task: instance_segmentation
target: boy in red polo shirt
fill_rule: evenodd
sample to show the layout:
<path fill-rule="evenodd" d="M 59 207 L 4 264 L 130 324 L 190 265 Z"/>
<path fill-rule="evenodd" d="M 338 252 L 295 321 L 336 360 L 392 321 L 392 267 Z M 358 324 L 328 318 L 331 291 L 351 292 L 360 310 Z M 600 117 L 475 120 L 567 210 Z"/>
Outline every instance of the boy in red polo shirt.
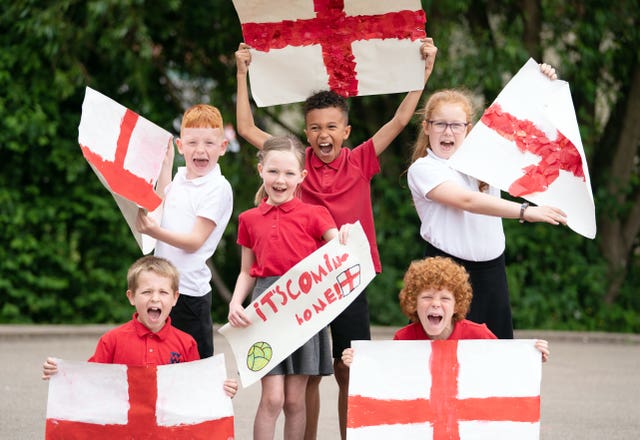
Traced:
<path fill-rule="evenodd" d="M 100 338 L 95 351 L 89 362 L 116 364 L 125 364 L 131 366 L 162 365 L 192 361 L 200 359 L 196 342 L 190 335 L 172 326 L 169 315 L 179 296 L 178 290 L 179 278 L 177 269 L 166 259 L 153 256 L 146 256 L 137 260 L 129 269 L 127 275 L 128 289 L 126 293 L 127 297 L 136 310 L 131 321 L 109 331 Z M 43 365 L 43 380 L 48 380 L 50 376 L 57 373 L 57 364 L 53 358 L 48 358 Z M 224 385 L 225 392 L 231 397 L 235 396 L 238 386 L 236 380 L 226 379 Z"/>
<path fill-rule="evenodd" d="M 306 164 L 307 176 L 301 185 L 301 197 L 304 202 L 326 206 L 338 226 L 360 220 L 368 239 L 376 272 L 382 271 L 376 241 L 370 193 L 370 181 L 380 170 L 378 157 L 391 143 L 410 121 L 422 94 L 422 89 L 408 93 L 398 108 L 393 118 L 377 131 L 370 139 L 353 149 L 343 147 L 343 142 L 348 138 L 351 128 L 348 124 L 348 106 L 345 99 L 333 92 L 327 91 L 320 92 L 308 98 L 304 105 L 305 121 L 305 132 L 309 146 L 306 151 Z M 350 345 L 351 340 L 370 340 L 370 329 L 367 297 L 362 293 L 348 308 L 331 323 L 331 329 L 335 375 L 339 388 L 339 419 L 342 439 L 346 438 L 346 424 L 349 370 L 341 360 L 342 351 Z M 237 77 L 237 116 L 238 134 L 260 150 L 270 135 L 256 126 L 252 115 L 247 84 L 247 73 L 251 58 L 248 45 L 241 43 L 236 53 Z M 307 389 L 307 426 L 306 439 L 316 438 L 319 409 L 319 376 L 309 378 Z M 421 46 L 420 55 L 425 59 L 424 80 L 425 84 L 431 74 L 437 50 L 431 38 L 426 38 Z"/>

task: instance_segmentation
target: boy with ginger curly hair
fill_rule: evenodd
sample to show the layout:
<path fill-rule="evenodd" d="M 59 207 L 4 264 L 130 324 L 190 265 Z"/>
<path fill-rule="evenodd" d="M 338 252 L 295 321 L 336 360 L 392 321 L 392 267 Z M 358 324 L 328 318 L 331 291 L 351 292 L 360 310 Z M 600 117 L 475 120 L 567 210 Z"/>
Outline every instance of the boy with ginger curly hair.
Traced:
<path fill-rule="evenodd" d="M 443 257 L 431 257 L 412 262 L 404 276 L 404 286 L 399 295 L 401 310 L 412 322 L 397 331 L 394 336 L 393 340 L 449 340 L 472 339 L 498 339 L 484 324 L 479 324 L 465 319 L 472 299 L 472 291 L 468 274 L 464 268 L 449 258 Z M 542 353 L 542 361 L 546 362 L 549 357 L 548 342 L 544 340 L 536 340 L 535 347 Z M 353 348 L 343 350 L 342 359 L 346 365 L 350 365 L 353 359 Z"/>

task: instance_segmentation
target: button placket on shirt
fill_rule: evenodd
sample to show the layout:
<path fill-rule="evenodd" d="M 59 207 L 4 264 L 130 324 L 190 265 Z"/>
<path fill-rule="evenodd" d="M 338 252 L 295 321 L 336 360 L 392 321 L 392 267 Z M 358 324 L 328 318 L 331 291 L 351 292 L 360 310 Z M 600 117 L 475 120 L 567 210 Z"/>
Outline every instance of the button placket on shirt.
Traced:
<path fill-rule="evenodd" d="M 146 342 L 147 347 L 146 352 L 146 358 L 147 364 L 152 363 L 154 359 L 157 355 L 157 344 L 158 340 L 156 335 L 152 333 L 152 334 L 147 335 Z"/>
<path fill-rule="evenodd" d="M 274 207 L 274 214 L 275 214 L 272 221 L 270 235 L 272 240 L 276 240 L 279 238 L 278 235 L 279 228 L 278 226 L 280 219 L 280 210 L 278 207 Z"/>

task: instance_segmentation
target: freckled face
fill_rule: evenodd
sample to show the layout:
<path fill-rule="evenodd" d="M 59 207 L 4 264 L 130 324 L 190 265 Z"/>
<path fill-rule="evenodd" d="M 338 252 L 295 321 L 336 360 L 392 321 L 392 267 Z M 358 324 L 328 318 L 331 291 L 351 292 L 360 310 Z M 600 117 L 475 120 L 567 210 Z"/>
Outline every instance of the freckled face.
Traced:
<path fill-rule="evenodd" d="M 165 324 L 171 310 L 178 300 L 179 295 L 178 291 L 172 291 L 172 279 L 159 275 L 152 271 L 144 271 L 139 274 L 137 287 L 134 291 L 128 290 L 126 294 L 130 302 L 135 308 L 138 315 L 138 321 L 144 325 L 154 333 L 160 331 Z"/>
<path fill-rule="evenodd" d="M 457 134 L 453 133 L 451 127 L 447 127 L 444 131 L 437 133 L 433 125 L 427 121 L 423 121 L 422 124 L 424 132 L 429 138 L 430 147 L 434 154 L 440 158 L 445 159 L 449 159 L 457 150 L 463 142 L 466 135 L 472 124 L 469 124 L 464 132 Z M 450 123 L 457 122 L 468 123 L 466 113 L 460 104 L 452 103 L 442 103 L 432 113 L 429 120 Z"/>
<path fill-rule="evenodd" d="M 432 339 L 447 339 L 451 334 L 453 330 L 453 317 L 455 310 L 455 297 L 450 291 L 446 290 L 426 289 L 418 294 L 417 299 L 416 309 L 419 320 L 428 336 Z"/>

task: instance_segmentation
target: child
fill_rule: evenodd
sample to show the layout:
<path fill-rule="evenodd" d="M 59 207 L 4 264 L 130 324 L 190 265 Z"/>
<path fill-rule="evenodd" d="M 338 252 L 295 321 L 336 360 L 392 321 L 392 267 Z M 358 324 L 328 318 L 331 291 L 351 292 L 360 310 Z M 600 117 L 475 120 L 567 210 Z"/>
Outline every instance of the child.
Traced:
<path fill-rule="evenodd" d="M 325 91 L 317 93 L 307 99 L 304 105 L 305 123 L 305 132 L 309 146 L 306 150 L 306 168 L 309 174 L 301 186 L 301 199 L 308 203 L 326 206 L 338 226 L 360 220 L 371 247 L 371 252 L 376 272 L 382 271 L 376 241 L 370 191 L 370 181 L 380 170 L 378 156 L 383 152 L 410 121 L 421 96 L 422 89 L 408 93 L 398 108 L 393 118 L 377 131 L 372 138 L 352 150 L 342 146 L 349 136 L 351 128 L 348 124 L 348 105 L 344 98 L 332 92 Z M 370 339 L 369 313 L 366 295 L 362 293 L 348 308 L 331 323 L 335 377 L 339 386 L 339 419 L 342 439 L 346 437 L 346 424 L 349 369 L 345 368 L 340 359 L 343 349 L 349 346 L 351 340 Z M 236 53 L 237 75 L 237 121 L 239 134 L 251 144 L 260 149 L 270 136 L 255 125 L 251 109 L 247 84 L 247 72 L 251 59 L 248 45 L 241 43 Z M 319 412 L 319 377 L 311 377 L 308 385 L 307 439 L 315 439 Z M 424 78 L 425 84 L 431 74 L 437 50 L 431 38 L 426 38 L 420 49 L 420 55 L 425 59 Z"/>
<path fill-rule="evenodd" d="M 222 174 L 218 163 L 219 157 L 224 155 L 228 142 L 224 136 L 224 127 L 221 115 L 218 109 L 209 105 L 199 104 L 188 109 L 184 114 L 181 126 L 181 136 L 176 143 L 179 151 L 184 157 L 186 166 L 180 168 L 170 184 L 174 150 L 170 145 L 158 182 L 157 191 L 164 200 L 162 220 L 160 226 L 141 210 L 138 215 L 136 227 L 139 231 L 157 239 L 155 255 L 166 258 L 176 266 L 180 273 L 180 297 L 171 314 L 174 326 L 193 336 L 197 342 L 200 358 L 213 356 L 213 328 L 211 316 L 212 293 L 210 284 L 211 274 L 206 262 L 213 254 L 222 236 L 232 213 L 233 197 L 231 186 Z"/>
<path fill-rule="evenodd" d="M 497 339 L 485 324 L 479 324 L 465 319 L 473 296 L 468 274 L 464 268 L 449 258 L 443 257 L 431 257 L 412 262 L 404 276 L 404 286 L 399 295 L 401 310 L 411 320 L 410 324 L 398 330 L 394 336 L 393 340 L 450 340 L 473 339 Z M 537 340 L 535 346 L 541 353 L 543 363 L 549 359 L 548 341 Z M 343 350 L 342 361 L 350 367 L 354 353 L 352 348 Z"/>
<path fill-rule="evenodd" d="M 547 222 L 554 225 L 566 224 L 566 214 L 559 209 L 545 206 L 531 206 L 501 199 L 499 190 L 450 168 L 447 161 L 459 148 L 470 129 L 473 115 L 471 99 L 465 94 L 455 90 L 444 90 L 434 93 L 428 100 L 422 113 L 422 121 L 418 137 L 414 146 L 411 165 L 408 170 L 408 181 L 414 203 L 421 221 L 420 234 L 427 241 L 425 256 L 450 256 L 465 267 L 469 273 L 474 291 L 469 317 L 471 321 L 487 324 L 488 328 L 499 338 L 513 338 L 513 330 L 504 256 L 505 240 L 501 218 L 519 218 L 521 222 Z M 556 78 L 555 69 L 544 63 L 540 70 L 552 80 Z"/>
<path fill-rule="evenodd" d="M 274 137 L 268 139 L 259 153 L 258 173 L 264 181 L 256 197 L 257 207 L 244 212 L 239 216 L 238 243 L 242 246 L 241 269 L 229 307 L 229 321 L 232 326 L 245 327 L 251 324 L 241 304 L 253 289 L 252 299 L 256 299 L 268 287 L 297 263 L 316 250 L 323 240 L 327 242 L 339 234 L 329 211 L 322 206 L 306 204 L 294 196 L 307 174 L 304 168 L 304 148 L 296 139 L 288 137 Z M 288 439 L 302 439 L 305 428 L 305 389 L 309 375 L 331 375 L 331 364 L 327 329 L 325 328 L 262 378 L 262 393 L 254 424 L 254 439 L 273 439 L 276 421 L 283 408 L 285 413 L 284 437 Z"/>
<path fill-rule="evenodd" d="M 131 321 L 107 332 L 99 339 L 95 352 L 88 362 L 115 364 L 125 364 L 131 366 L 162 365 L 200 360 L 195 340 L 189 335 L 172 326 L 169 315 L 178 298 L 179 275 L 177 269 L 168 260 L 152 256 L 145 256 L 133 263 L 127 274 L 127 297 L 136 310 Z M 43 380 L 48 380 L 52 375 L 57 373 L 57 364 L 53 358 L 47 358 L 43 365 Z M 239 386 L 235 379 L 226 379 L 224 385 L 225 393 L 233 398 Z M 154 346 L 154 351 L 147 350 L 150 340 Z"/>

